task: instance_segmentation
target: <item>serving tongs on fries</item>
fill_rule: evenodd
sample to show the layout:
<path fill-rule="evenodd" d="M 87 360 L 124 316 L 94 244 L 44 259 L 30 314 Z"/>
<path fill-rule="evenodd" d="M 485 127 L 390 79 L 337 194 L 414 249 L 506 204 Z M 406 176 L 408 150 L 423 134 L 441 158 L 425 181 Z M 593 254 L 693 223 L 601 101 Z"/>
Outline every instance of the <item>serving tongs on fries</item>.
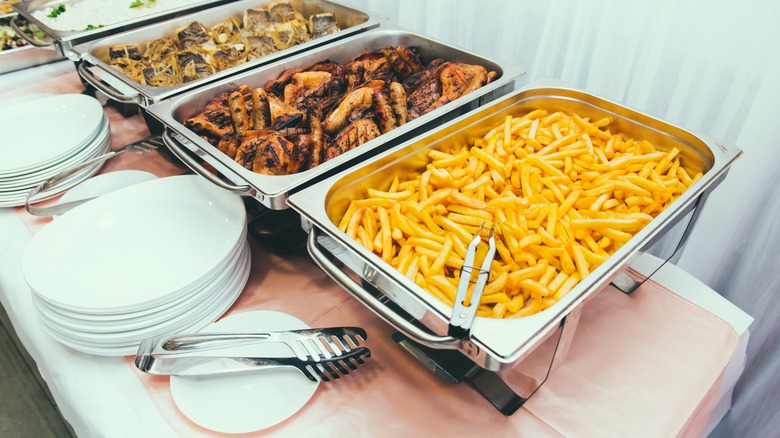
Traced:
<path fill-rule="evenodd" d="M 359 345 L 368 338 L 364 329 L 353 327 L 325 328 L 278 331 L 181 334 L 166 338 L 153 338 L 142 341 L 135 358 L 135 366 L 145 373 L 157 375 L 179 375 L 186 376 L 219 374 L 255 370 L 260 368 L 295 367 L 310 380 L 327 382 L 341 378 L 365 363 L 371 354 L 368 348 Z M 267 344 L 276 344 L 270 348 Z"/>
<path fill-rule="evenodd" d="M 474 266 L 478 243 L 482 242 L 481 232 L 485 223 L 481 224 L 475 236 L 468 246 L 464 263 L 461 269 L 458 287 L 449 326 L 448 335 L 463 339 L 469 336 L 481 297 L 490 275 L 490 266 L 494 256 L 496 248 L 494 235 L 495 231 L 495 221 L 488 235 L 488 247 L 480 268 Z M 470 297 L 468 293 L 470 284 L 474 284 Z M 476 281 L 472 279 L 476 273 Z"/>

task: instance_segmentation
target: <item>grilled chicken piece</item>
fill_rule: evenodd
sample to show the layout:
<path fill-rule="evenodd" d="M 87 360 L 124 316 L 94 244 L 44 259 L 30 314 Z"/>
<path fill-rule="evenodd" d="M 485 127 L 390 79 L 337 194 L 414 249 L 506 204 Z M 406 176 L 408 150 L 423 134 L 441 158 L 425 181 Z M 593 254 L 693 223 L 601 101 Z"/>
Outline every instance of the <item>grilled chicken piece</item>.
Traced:
<path fill-rule="evenodd" d="M 319 118 L 315 117 L 309 117 L 310 138 L 312 145 L 309 155 L 310 159 L 309 168 L 313 168 L 320 164 L 321 164 L 325 147 L 325 139 Z"/>
<path fill-rule="evenodd" d="M 332 135 L 340 131 L 346 124 L 351 113 L 362 105 L 371 105 L 374 91 L 371 87 L 361 87 L 349 93 L 344 97 L 335 110 L 334 110 L 322 121 L 322 127 L 325 132 Z"/>
<path fill-rule="evenodd" d="M 395 48 L 400 56 L 409 67 L 413 73 L 418 72 L 426 68 L 423 64 L 418 55 L 414 50 L 409 47 L 402 45 Z M 428 65 L 430 67 L 436 67 Z"/>
<path fill-rule="evenodd" d="M 486 84 L 488 79 L 488 74 L 485 68 L 481 66 L 461 63 L 453 63 L 442 69 L 439 77 L 442 87 L 442 100 L 439 106 L 443 105 L 477 89 Z"/>
<path fill-rule="evenodd" d="M 293 76 L 293 81 L 284 87 L 284 99 L 286 103 L 302 111 L 310 111 L 317 117 L 321 117 L 323 113 L 329 110 L 341 93 L 336 83 L 334 83 L 332 74 L 326 71 L 308 71 L 297 73 Z"/>
<path fill-rule="evenodd" d="M 396 47 L 388 46 L 380 50 L 387 59 L 393 69 L 397 74 L 401 80 L 405 79 L 413 74 L 423 70 L 424 67 L 417 56 L 412 50 L 405 46 Z"/>
<path fill-rule="evenodd" d="M 218 138 L 235 132 L 231 113 L 229 99 L 231 92 L 223 92 L 210 100 L 201 112 L 185 120 L 184 125 L 198 134 Z M 235 91 L 240 93 L 243 97 L 245 101 L 250 98 L 252 92 L 251 88 L 245 85 L 241 85 Z M 247 110 L 251 111 L 251 106 L 247 103 Z"/>
<path fill-rule="evenodd" d="M 376 79 L 388 81 L 391 77 L 392 70 L 389 61 L 381 51 L 364 53 L 350 62 L 352 71 L 356 73 L 362 72 L 362 79 L 360 83 Z"/>
<path fill-rule="evenodd" d="M 209 43 L 214 44 L 210 37 L 209 33 L 205 26 L 197 21 L 194 21 L 176 30 L 176 34 L 182 48 L 189 49 Z"/>
<path fill-rule="evenodd" d="M 310 16 L 309 23 L 309 27 L 313 38 L 318 38 L 326 35 L 335 33 L 340 30 L 337 24 L 335 17 L 332 13 L 322 13 Z"/>
<path fill-rule="evenodd" d="M 294 144 L 283 137 L 270 130 L 262 130 L 260 131 L 248 131 L 236 137 L 240 144 L 237 149 L 235 161 L 256 173 L 268 175 L 280 175 L 288 173 L 290 158 L 293 153 Z"/>
<path fill-rule="evenodd" d="M 428 81 L 429 79 L 438 74 L 439 68 L 444 64 L 443 60 L 437 58 L 429 63 L 426 68 L 408 77 L 401 82 L 408 96 L 422 84 Z"/>
<path fill-rule="evenodd" d="M 298 67 L 285 70 L 282 73 L 277 79 L 267 82 L 264 88 L 269 94 L 273 94 L 279 96 L 283 96 L 285 86 L 291 82 L 294 74 L 301 72 L 310 70 L 310 66 L 306 66 L 304 67 Z"/>
<path fill-rule="evenodd" d="M 397 127 L 398 125 L 392 105 L 389 91 L 384 81 L 375 80 L 368 83 L 366 87 L 373 89 L 372 103 L 372 107 L 375 112 L 379 128 L 382 133 L 388 132 Z"/>
<path fill-rule="evenodd" d="M 430 109 L 441 97 L 440 83 L 437 75 L 433 75 L 418 86 L 408 97 L 408 120 L 411 121 L 427 113 Z"/>
<path fill-rule="evenodd" d="M 334 139 L 334 143 L 340 153 L 344 153 L 357 147 L 381 135 L 380 131 L 375 122 L 370 119 L 362 119 L 354 122 L 339 132 Z M 333 158 L 329 156 L 328 158 Z"/>
<path fill-rule="evenodd" d="M 204 108 L 201 112 L 192 117 L 185 120 L 184 125 L 188 128 L 199 134 L 203 134 L 219 138 L 225 136 L 234 132 L 232 120 L 228 102 L 229 92 L 224 92 L 212 99 Z"/>
<path fill-rule="evenodd" d="M 397 82 L 392 82 L 390 85 L 390 103 L 398 125 L 402 125 L 406 123 L 408 118 L 407 101 L 406 93 L 402 85 Z"/>
<path fill-rule="evenodd" d="M 283 175 L 295 173 L 305 170 L 309 162 L 308 157 L 313 145 L 308 135 L 300 135 L 296 144 L 273 130 L 251 130 L 242 133 L 228 135 L 218 144 L 218 148 L 244 167 L 256 173 L 268 175 Z"/>
<path fill-rule="evenodd" d="M 291 116 L 302 116 L 303 114 L 301 111 L 292 106 L 287 104 L 272 94 L 267 94 L 269 106 L 269 111 L 271 123 L 272 126 L 276 125 L 278 120 L 288 118 Z"/>

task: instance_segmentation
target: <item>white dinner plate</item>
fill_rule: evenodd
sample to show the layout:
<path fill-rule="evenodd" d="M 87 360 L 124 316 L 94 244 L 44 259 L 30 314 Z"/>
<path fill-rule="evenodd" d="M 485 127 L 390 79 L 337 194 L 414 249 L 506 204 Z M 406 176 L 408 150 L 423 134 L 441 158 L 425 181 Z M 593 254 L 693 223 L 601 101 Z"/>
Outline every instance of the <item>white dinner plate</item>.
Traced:
<path fill-rule="evenodd" d="M 251 370 L 230 374 L 203 376 L 170 376 L 170 386 L 174 402 L 184 415 L 200 426 L 221 433 L 247 433 L 262 430 L 280 423 L 298 412 L 313 396 L 319 383 L 308 380 L 298 369 L 288 367 Z M 308 328 L 306 324 L 291 315 L 272 311 L 252 311 L 231 315 L 207 327 L 202 331 L 235 331 L 286 330 Z M 291 350 L 282 343 L 256 344 L 255 355 L 292 356 Z"/>
<path fill-rule="evenodd" d="M 27 283 L 41 298 L 64 308 L 85 312 L 108 313 L 130 312 L 156 306 L 169 301 L 190 290 L 191 285 L 220 268 L 233 253 L 246 224 L 245 208 L 241 198 L 217 187 L 197 175 L 184 175 L 152 180 L 118 190 L 76 207 L 47 225 L 33 237 L 24 254 L 22 270 Z"/>
<path fill-rule="evenodd" d="M 96 136 L 104 114 L 101 104 L 94 98 L 79 94 L 65 94 L 39 98 L 4 107 L 0 111 L 0 131 L 4 139 L 0 142 L 0 174 L 44 166 L 68 154 Z"/>
<path fill-rule="evenodd" d="M 149 172 L 138 170 L 119 170 L 98 175 L 88 179 L 69 190 L 57 201 L 57 204 L 76 201 L 98 197 L 126 187 L 159 178 L 157 176 Z"/>
<path fill-rule="evenodd" d="M 21 172 L 11 175 L 8 174 L 0 176 L 0 186 L 7 187 L 24 185 L 33 186 L 73 166 L 84 162 L 98 155 L 96 151 L 110 148 L 110 123 L 108 118 L 104 115 L 98 135 L 80 147 L 76 149 L 70 154 L 52 162 L 29 171 Z"/>

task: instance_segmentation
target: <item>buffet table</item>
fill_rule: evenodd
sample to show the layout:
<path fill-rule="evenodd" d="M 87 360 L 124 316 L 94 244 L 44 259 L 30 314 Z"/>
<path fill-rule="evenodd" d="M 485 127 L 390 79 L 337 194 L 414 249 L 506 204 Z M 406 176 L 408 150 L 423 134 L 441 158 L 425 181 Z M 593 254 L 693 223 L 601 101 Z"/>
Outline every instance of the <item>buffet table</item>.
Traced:
<path fill-rule="evenodd" d="M 638 290 L 629 296 L 610 286 L 586 303 L 566 359 L 526 404 L 512 416 L 504 417 L 467 385 L 450 384 L 432 375 L 390 339 L 394 330 L 342 290 L 315 266 L 303 249 L 286 256 L 277 255 L 250 236 L 252 266 L 248 284 L 228 314 L 257 310 L 272 310 L 291 314 L 313 327 L 350 325 L 363 327 L 370 335 L 366 343 L 373 353 L 367 365 L 341 381 L 320 385 L 312 399 L 296 414 L 281 423 L 250 436 L 386 436 L 434 434 L 476 436 L 698 436 L 708 433 L 730 406 L 730 391 L 741 373 L 751 318 L 683 271 L 668 263 Z M 0 299 L 26 349 L 30 352 L 64 416 L 79 436 L 216 436 L 181 414 L 172 398 L 168 378 L 148 376 L 135 369 L 131 357 L 96 357 L 70 350 L 49 336 L 36 318 L 30 293 L 21 273 L 22 256 L 32 237 L 51 219 L 33 217 L 20 208 L 0 208 Z M 0 102 L 29 93 L 81 93 L 84 89 L 71 62 L 61 62 L 0 77 Z M 124 154 L 108 162 L 100 172 L 139 168 L 163 178 L 187 171 L 154 152 L 142 155 Z M 140 115 L 125 117 L 111 106 L 104 108 L 111 122 L 112 149 L 150 135 Z M 141 275 L 142 266 L 128 268 Z"/>

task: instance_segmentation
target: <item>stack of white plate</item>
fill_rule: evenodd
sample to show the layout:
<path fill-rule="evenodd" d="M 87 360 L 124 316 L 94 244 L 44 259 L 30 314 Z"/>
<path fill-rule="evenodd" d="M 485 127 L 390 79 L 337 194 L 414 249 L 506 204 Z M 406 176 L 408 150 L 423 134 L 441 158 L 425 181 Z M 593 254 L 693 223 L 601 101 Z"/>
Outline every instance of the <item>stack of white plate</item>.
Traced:
<path fill-rule="evenodd" d="M 33 99 L 19 99 L 12 103 L 0 107 L 0 130 L 4 139 L 0 142 L 0 208 L 24 205 L 27 196 L 34 187 L 65 170 L 108 151 L 110 147 L 110 126 L 99 102 L 92 97 L 75 94 L 37 96 Z M 52 196 L 88 178 L 100 169 L 100 164 L 72 176 L 52 189 Z"/>
<path fill-rule="evenodd" d="M 198 330 L 217 319 L 228 310 L 244 288 L 249 275 L 250 253 L 246 239 L 246 216 L 243 202 L 239 197 L 220 189 L 198 176 L 186 175 L 151 180 L 109 193 L 72 209 L 47 225 L 33 237 L 23 257 L 23 274 L 32 291 L 33 301 L 38 317 L 51 336 L 73 349 L 96 355 L 134 355 L 142 339 Z"/>

